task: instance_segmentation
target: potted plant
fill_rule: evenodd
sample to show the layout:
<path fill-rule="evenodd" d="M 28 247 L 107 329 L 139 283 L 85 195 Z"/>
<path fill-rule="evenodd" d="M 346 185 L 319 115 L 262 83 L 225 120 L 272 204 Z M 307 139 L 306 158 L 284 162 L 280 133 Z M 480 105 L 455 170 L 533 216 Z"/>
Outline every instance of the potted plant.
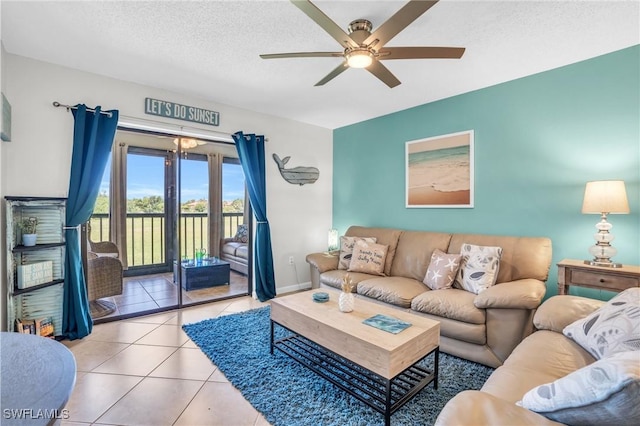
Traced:
<path fill-rule="evenodd" d="M 22 240 L 24 246 L 32 246 L 36 245 L 37 234 L 36 233 L 37 224 L 38 222 L 36 217 L 30 217 L 20 220 L 17 224 L 18 228 L 22 231 Z"/>

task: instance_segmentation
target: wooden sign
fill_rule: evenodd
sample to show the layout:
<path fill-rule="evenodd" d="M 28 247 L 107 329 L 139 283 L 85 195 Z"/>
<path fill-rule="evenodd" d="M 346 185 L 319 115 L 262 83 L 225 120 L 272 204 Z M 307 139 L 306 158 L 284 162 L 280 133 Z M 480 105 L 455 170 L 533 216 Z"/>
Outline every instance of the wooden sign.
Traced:
<path fill-rule="evenodd" d="M 187 121 L 205 124 L 213 126 L 219 126 L 219 112 L 191 106 L 150 98 L 145 98 L 145 112 L 146 114 L 172 118 Z"/>

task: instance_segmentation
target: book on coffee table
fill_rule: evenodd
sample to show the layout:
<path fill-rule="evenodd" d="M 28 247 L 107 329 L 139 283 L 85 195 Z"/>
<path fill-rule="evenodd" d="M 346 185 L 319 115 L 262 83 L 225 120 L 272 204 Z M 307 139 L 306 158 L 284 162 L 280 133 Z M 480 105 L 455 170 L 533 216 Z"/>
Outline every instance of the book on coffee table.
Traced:
<path fill-rule="evenodd" d="M 363 320 L 363 323 L 390 333 L 397 334 L 411 326 L 411 323 L 406 322 L 386 315 L 380 314 L 374 316 Z"/>

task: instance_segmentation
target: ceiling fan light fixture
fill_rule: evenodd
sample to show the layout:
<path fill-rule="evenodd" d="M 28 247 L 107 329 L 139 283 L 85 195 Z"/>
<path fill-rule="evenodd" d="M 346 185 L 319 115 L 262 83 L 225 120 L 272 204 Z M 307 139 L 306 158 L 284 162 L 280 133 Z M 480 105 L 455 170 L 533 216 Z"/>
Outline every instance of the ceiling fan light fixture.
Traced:
<path fill-rule="evenodd" d="M 176 138 L 172 141 L 176 146 L 180 145 L 181 149 L 190 149 L 194 148 L 198 145 L 198 141 L 196 139 L 190 138 Z"/>
<path fill-rule="evenodd" d="M 371 51 L 367 49 L 358 49 L 347 52 L 345 55 L 348 66 L 352 68 L 365 68 L 371 65 L 373 61 L 373 55 Z"/>

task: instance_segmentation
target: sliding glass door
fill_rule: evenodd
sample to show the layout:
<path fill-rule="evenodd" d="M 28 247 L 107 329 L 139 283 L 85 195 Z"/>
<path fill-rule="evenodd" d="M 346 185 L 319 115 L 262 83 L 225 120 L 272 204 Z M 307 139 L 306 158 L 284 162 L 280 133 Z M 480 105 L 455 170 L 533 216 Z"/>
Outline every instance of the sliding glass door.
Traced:
<path fill-rule="evenodd" d="M 117 131 L 110 174 L 106 173 L 92 220 L 91 241 L 111 241 L 118 244 L 125 272 L 123 294 L 112 298 L 118 307 L 117 311 L 105 318 L 118 318 L 150 313 L 181 306 L 198 304 L 231 297 L 250 294 L 250 236 L 244 177 L 233 145 L 178 137 L 172 135 L 132 132 L 121 130 Z"/>
<path fill-rule="evenodd" d="M 182 259 L 193 259 L 198 249 L 206 255 L 209 251 L 209 219 L 208 214 L 210 206 L 209 199 L 209 188 L 210 182 L 208 170 L 207 156 L 202 154 L 183 154 L 180 163 L 180 230 L 182 234 L 180 241 L 180 254 Z"/>
<path fill-rule="evenodd" d="M 126 198 L 123 203 L 126 207 L 126 229 L 128 276 L 169 272 L 172 268 L 173 251 L 172 242 L 176 238 L 173 223 L 175 201 L 174 197 L 175 179 L 174 160 L 175 154 L 170 151 L 149 148 L 129 147 L 127 155 L 127 170 L 126 177 L 127 183 Z"/>

